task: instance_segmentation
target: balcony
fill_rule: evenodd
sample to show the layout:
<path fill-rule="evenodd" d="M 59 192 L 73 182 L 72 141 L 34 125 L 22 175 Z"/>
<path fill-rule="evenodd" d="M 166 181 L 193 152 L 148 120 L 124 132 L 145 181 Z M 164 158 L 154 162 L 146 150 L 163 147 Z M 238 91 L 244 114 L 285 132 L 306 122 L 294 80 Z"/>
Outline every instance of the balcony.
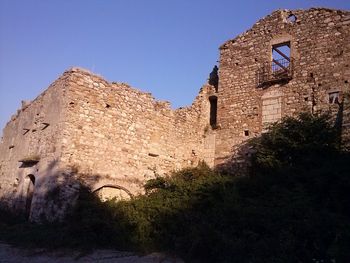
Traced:
<path fill-rule="evenodd" d="M 273 59 L 272 62 L 267 62 L 262 65 L 259 69 L 256 77 L 257 87 L 262 87 L 272 85 L 278 83 L 283 83 L 287 82 L 292 79 L 293 75 L 293 59 L 287 59 L 283 58 L 281 59 Z"/>

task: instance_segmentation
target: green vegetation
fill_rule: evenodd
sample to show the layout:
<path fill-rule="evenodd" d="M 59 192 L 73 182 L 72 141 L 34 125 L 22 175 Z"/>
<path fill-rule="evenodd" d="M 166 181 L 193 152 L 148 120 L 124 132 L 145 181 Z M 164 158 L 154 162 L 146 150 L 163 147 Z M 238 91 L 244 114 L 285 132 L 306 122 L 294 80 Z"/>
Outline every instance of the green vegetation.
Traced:
<path fill-rule="evenodd" d="M 26 223 L 3 213 L 0 217 L 0 235 L 3 240 L 20 245 L 87 248 L 106 247 L 144 252 L 159 251 L 166 251 L 177 254 L 189 262 L 350 262 L 350 154 L 340 149 L 338 133 L 329 123 L 327 116 L 314 116 L 303 114 L 296 119 L 287 118 L 271 127 L 270 131 L 248 143 L 254 148 L 251 171 L 247 176 L 237 177 L 229 173 L 220 174 L 212 170 L 202 163 L 196 168 L 187 169 L 174 173 L 170 178 L 157 178 L 148 182 L 145 186 L 147 194 L 131 201 L 115 202 L 113 200 L 103 203 L 83 187 L 77 206 L 65 223 L 37 225 Z"/>

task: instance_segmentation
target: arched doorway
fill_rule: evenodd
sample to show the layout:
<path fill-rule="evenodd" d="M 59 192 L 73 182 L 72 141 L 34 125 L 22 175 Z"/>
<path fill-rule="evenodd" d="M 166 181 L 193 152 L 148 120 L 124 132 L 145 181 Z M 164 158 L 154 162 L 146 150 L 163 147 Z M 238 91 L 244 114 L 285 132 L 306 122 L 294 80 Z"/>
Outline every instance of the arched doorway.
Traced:
<path fill-rule="evenodd" d="M 24 195 L 25 193 L 25 214 L 27 218 L 29 218 L 31 209 L 32 202 L 34 190 L 35 184 L 35 176 L 32 174 L 30 174 L 25 177 Z"/>
<path fill-rule="evenodd" d="M 101 201 L 106 201 L 115 198 L 117 201 L 122 200 L 128 200 L 132 198 L 133 196 L 129 190 L 121 186 L 115 185 L 104 185 L 100 187 L 99 187 L 93 191 L 92 192 L 97 194 Z"/>

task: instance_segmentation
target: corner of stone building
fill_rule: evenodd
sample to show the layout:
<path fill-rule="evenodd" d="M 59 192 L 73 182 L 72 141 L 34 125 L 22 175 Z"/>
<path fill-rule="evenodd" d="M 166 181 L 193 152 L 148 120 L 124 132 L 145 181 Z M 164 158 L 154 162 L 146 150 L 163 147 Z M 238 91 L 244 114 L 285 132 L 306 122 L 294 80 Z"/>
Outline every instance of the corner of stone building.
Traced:
<path fill-rule="evenodd" d="M 55 161 L 61 157 L 61 136 L 65 124 L 63 107 L 66 88 L 67 75 L 63 74 L 55 81 L 42 93 L 31 102 L 22 103 L 22 106 L 6 125 L 3 132 L 3 138 L 0 147 L 0 176 L 1 180 L 0 193 L 0 199 L 10 208 L 22 212 L 30 219 L 37 213 L 32 209 L 40 200 L 50 185 L 43 185 L 43 182 L 47 180 L 51 175 L 48 171 L 54 169 Z"/>

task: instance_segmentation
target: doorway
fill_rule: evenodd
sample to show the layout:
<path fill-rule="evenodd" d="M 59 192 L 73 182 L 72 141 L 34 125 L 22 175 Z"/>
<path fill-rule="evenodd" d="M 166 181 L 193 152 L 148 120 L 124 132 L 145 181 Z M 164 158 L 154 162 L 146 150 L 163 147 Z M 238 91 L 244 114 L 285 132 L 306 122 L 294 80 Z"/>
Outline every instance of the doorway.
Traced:
<path fill-rule="evenodd" d="M 25 202 L 25 214 L 27 219 L 29 219 L 32 203 L 33 196 L 35 184 L 35 176 L 32 174 L 30 174 L 25 177 L 25 190 L 24 192 L 26 197 Z"/>

